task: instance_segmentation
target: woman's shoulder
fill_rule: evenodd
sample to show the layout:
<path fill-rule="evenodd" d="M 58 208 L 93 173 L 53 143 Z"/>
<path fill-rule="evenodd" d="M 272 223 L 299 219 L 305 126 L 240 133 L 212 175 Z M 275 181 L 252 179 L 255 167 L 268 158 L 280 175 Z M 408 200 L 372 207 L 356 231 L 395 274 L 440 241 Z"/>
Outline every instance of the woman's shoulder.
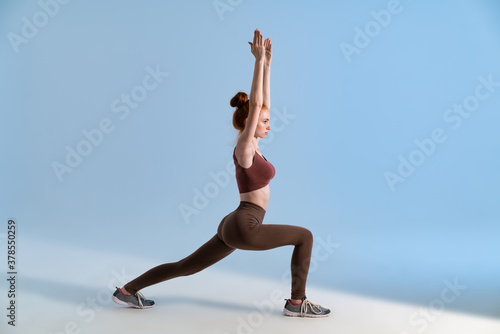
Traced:
<path fill-rule="evenodd" d="M 243 140 L 238 139 L 234 151 L 236 152 L 237 156 L 238 154 L 249 155 L 253 156 L 253 154 L 257 151 L 252 142 L 251 141 Z"/>
<path fill-rule="evenodd" d="M 233 154 L 238 162 L 242 167 L 247 168 L 251 166 L 253 162 L 254 157 L 256 153 L 256 149 L 254 147 L 251 143 L 237 143 L 237 144 L 234 149 Z"/>

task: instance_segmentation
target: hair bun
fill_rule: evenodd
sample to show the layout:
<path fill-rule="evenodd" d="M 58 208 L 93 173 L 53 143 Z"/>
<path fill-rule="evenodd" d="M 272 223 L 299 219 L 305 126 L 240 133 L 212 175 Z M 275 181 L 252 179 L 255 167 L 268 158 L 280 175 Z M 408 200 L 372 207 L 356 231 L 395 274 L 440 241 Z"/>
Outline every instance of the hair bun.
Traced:
<path fill-rule="evenodd" d="M 246 93 L 242 92 L 238 92 L 231 100 L 230 103 L 231 107 L 235 107 L 240 108 L 248 101 L 248 96 Z"/>

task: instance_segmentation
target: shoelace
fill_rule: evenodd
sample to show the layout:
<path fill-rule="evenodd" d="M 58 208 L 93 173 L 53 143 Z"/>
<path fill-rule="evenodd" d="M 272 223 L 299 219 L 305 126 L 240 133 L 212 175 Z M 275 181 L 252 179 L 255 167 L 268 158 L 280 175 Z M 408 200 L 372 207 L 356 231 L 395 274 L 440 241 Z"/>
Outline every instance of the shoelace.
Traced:
<path fill-rule="evenodd" d="M 141 293 L 140 292 L 136 292 L 136 297 L 137 295 L 139 305 L 142 307 L 143 307 L 142 300 L 142 299 L 146 300 L 145 296 Z"/>
<path fill-rule="evenodd" d="M 307 299 L 306 299 L 302 302 L 301 307 L 301 317 L 303 317 L 303 314 L 307 314 L 308 307 L 310 308 L 312 312 L 316 314 L 320 314 L 323 312 L 321 306 L 318 304 L 311 302 Z"/>

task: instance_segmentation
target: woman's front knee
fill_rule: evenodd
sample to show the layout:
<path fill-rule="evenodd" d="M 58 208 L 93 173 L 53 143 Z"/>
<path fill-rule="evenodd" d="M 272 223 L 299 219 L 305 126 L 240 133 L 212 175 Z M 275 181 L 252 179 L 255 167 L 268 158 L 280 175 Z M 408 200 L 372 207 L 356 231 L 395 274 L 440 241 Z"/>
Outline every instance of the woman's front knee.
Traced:
<path fill-rule="evenodd" d="M 302 239 L 304 243 L 312 245 L 313 243 L 313 239 L 314 239 L 313 235 L 311 231 L 305 228 L 303 228 L 302 234 Z"/>

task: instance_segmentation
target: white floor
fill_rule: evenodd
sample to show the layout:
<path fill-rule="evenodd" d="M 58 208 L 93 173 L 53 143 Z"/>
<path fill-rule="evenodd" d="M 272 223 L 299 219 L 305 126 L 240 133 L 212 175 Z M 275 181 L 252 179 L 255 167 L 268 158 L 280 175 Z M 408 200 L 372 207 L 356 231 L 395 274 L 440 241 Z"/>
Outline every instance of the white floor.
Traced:
<path fill-rule="evenodd" d="M 115 286 L 119 286 L 149 268 L 158 264 L 141 258 L 127 259 L 117 254 L 106 254 L 30 241 L 29 253 L 25 242 L 19 269 L 16 328 L 7 325 L 7 317 L 2 316 L 1 333 L 59 334 L 64 333 L 200 333 L 237 334 L 264 333 L 349 333 L 411 334 L 415 333 L 438 334 L 477 334 L 500 334 L 500 320 L 450 312 L 438 296 L 426 306 L 404 304 L 308 286 L 308 298 L 332 309 L 333 315 L 324 319 L 300 319 L 284 317 L 281 313 L 284 302 L 289 293 L 289 286 L 284 282 L 240 275 L 211 268 L 195 275 L 176 279 L 146 288 L 141 292 L 158 303 L 153 309 L 139 310 L 120 306 L 112 302 L 110 298 Z M 4 314 L 8 299 L 3 284 L 0 301 Z"/>

